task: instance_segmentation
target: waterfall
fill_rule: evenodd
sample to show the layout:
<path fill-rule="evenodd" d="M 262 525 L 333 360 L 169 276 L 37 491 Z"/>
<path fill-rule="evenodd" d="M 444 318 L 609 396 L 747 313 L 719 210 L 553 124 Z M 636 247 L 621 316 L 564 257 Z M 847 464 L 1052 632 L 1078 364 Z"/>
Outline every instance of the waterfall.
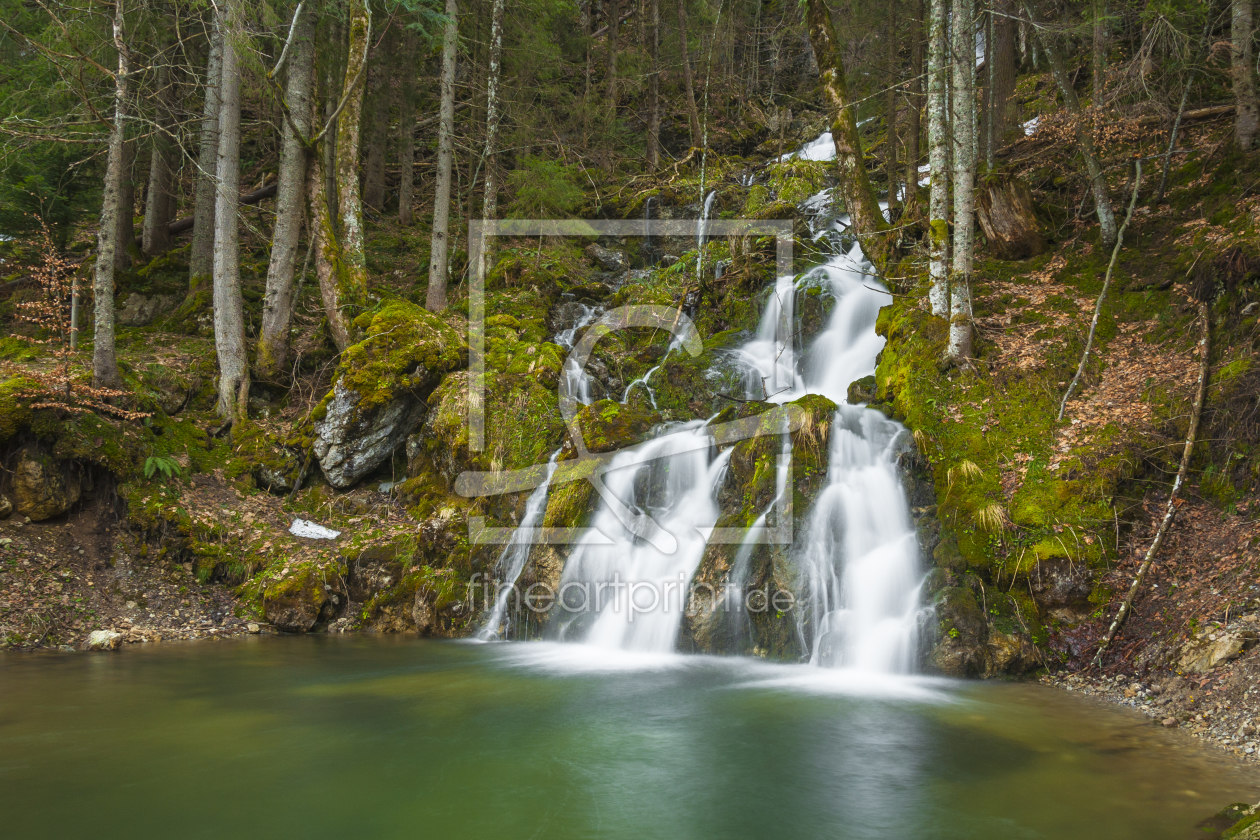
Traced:
<path fill-rule="evenodd" d="M 714 457 L 712 436 L 703 420 L 667 426 L 661 434 L 639 447 L 617 454 L 604 478 L 607 490 L 591 522 L 591 534 L 575 545 L 565 565 L 559 592 L 563 619 L 558 630 L 558 637 L 602 647 L 649 653 L 669 653 L 674 647 L 686 601 L 687 587 L 701 559 L 719 514 L 716 498 L 731 450 Z M 671 539 L 650 541 L 635 535 L 627 523 L 634 513 L 646 512 Z"/>
<path fill-rule="evenodd" d="M 496 563 L 496 579 L 503 584 L 497 593 L 495 603 L 487 620 L 478 634 L 478 638 L 485 641 L 508 637 L 512 621 L 506 617 L 509 603 L 515 597 L 519 606 L 520 593 L 516 591 L 516 584 L 531 553 L 533 529 L 540 525 L 546 512 L 546 506 L 551 480 L 556 468 L 561 449 L 557 449 L 549 458 L 545 479 L 528 497 L 524 513 L 516 530 Z"/>

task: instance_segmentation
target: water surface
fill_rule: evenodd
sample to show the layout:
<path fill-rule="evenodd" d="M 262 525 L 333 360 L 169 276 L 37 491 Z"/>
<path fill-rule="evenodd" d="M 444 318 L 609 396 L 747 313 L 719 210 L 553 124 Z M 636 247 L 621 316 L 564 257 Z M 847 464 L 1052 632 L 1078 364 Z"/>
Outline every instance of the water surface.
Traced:
<path fill-rule="evenodd" d="M 1194 824 L 1229 802 L 1260 798 L 1259 781 L 1222 756 L 1136 716 L 1037 686 L 962 683 L 908 677 L 858 678 L 847 672 L 725 658 L 611 653 L 580 645 L 451 643 L 401 638 L 317 636 L 133 647 L 111 654 L 0 654 L 0 806 L 6 838 L 62 837 L 483 838 L 1003 838 L 1175 838 L 1194 837 Z"/>

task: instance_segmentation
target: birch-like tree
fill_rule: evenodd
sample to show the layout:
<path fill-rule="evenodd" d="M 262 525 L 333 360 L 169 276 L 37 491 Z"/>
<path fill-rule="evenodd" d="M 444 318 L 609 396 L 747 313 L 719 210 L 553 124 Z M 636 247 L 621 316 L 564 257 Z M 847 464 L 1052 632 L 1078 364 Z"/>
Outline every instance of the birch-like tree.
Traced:
<path fill-rule="evenodd" d="M 241 74 L 236 40 L 240 22 L 235 16 L 240 13 L 235 6 L 224 3 L 219 8 L 219 26 L 224 32 L 216 174 L 215 237 L 213 288 L 215 343 L 219 369 L 218 412 L 226 421 L 237 422 L 246 418 L 250 383 L 245 337 L 239 266 L 239 230 L 238 223 L 241 131 L 240 122 L 241 94 Z"/>
<path fill-rule="evenodd" d="M 110 129 L 98 240 L 98 250 L 94 268 L 94 304 L 93 386 L 100 388 L 120 388 L 123 384 L 116 361 L 114 289 L 116 252 L 119 235 L 119 196 L 124 160 L 130 64 L 124 29 L 124 0 L 115 0 L 114 15 L 111 23 L 113 42 L 117 55 L 117 68 L 114 74 L 114 113 Z"/>
<path fill-rule="evenodd" d="M 314 11 L 303 14 L 300 8 L 292 22 L 290 34 L 280 60 L 287 61 L 285 100 L 293 118 L 281 126 L 282 139 L 277 190 L 276 216 L 263 303 L 262 322 L 255 353 L 255 374 L 262 379 L 276 382 L 280 379 L 289 354 L 289 331 L 292 312 L 295 272 L 301 230 L 306 211 L 305 188 L 307 156 L 306 144 L 311 132 L 311 107 L 316 21 Z"/>
<path fill-rule="evenodd" d="M 929 296 L 931 313 L 939 317 L 946 317 L 949 311 L 948 271 L 949 213 L 949 138 L 947 120 L 947 73 L 950 65 L 947 38 L 947 0 L 930 0 L 928 45 L 927 98 L 930 184 L 929 211 L 929 269 L 930 287 Z"/>
<path fill-rule="evenodd" d="M 956 362 L 965 363 L 972 355 L 972 330 L 971 281 L 974 245 L 974 184 L 976 165 L 975 124 L 975 0 L 953 0 L 951 20 L 952 34 L 952 96 L 951 100 L 954 206 L 953 262 L 950 277 L 950 325 L 947 356 Z"/>
<path fill-rule="evenodd" d="M 425 308 L 438 313 L 446 308 L 448 276 L 449 228 L 451 201 L 451 186 L 454 150 L 454 109 L 456 54 L 458 43 L 458 0 L 446 0 L 447 21 L 444 32 L 442 56 L 438 157 L 436 167 L 436 191 L 430 253 L 428 286 Z"/>
<path fill-rule="evenodd" d="M 1254 36 L 1252 0 L 1232 0 L 1231 17 L 1231 75 L 1236 108 L 1234 138 L 1237 145 L 1244 150 L 1252 148 L 1260 123 L 1260 106 L 1257 102 L 1252 42 Z"/>
<path fill-rule="evenodd" d="M 194 203 L 194 222 L 190 255 L 190 297 L 205 289 L 209 282 L 213 270 L 214 248 L 215 182 L 218 136 L 219 96 L 223 42 L 223 33 L 219 27 L 217 15 L 212 15 L 209 31 L 209 47 L 205 80 L 203 84 L 204 100 L 200 131 Z"/>

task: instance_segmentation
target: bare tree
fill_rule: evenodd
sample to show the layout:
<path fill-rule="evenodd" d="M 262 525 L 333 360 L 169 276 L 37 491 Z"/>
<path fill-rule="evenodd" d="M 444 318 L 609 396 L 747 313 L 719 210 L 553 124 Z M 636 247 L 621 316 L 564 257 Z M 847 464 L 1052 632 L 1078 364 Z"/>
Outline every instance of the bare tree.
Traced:
<path fill-rule="evenodd" d="M 947 355 L 953 361 L 964 362 L 972 357 L 972 313 L 970 287 L 973 261 L 975 217 L 974 212 L 974 183 L 976 163 L 975 130 L 975 0 L 953 0 L 951 20 L 952 34 L 952 95 L 954 216 L 953 262 L 950 278 L 950 325 Z"/>
<path fill-rule="evenodd" d="M 241 76 L 234 38 L 236 8 L 223 3 L 218 10 L 220 28 L 224 31 L 216 176 L 217 186 L 215 209 L 215 244 L 213 277 L 214 331 L 219 370 L 217 411 L 224 419 L 234 422 L 242 420 L 247 416 L 250 383 L 245 341 L 243 311 L 239 271 L 239 238 L 238 221 L 239 191 Z"/>
<path fill-rule="evenodd" d="M 1235 129 L 1235 141 L 1241 149 L 1250 149 L 1260 126 L 1260 105 L 1258 107 L 1253 64 L 1252 40 L 1254 36 L 1252 0 L 1232 0 L 1231 47 L 1231 71 L 1236 108 Z"/>
<path fill-rule="evenodd" d="M 931 313 L 939 317 L 946 317 L 949 310 L 948 276 L 949 202 L 948 142 L 946 76 L 949 65 L 946 32 L 947 0 L 930 0 L 927 101 L 929 146 L 930 193 L 929 204 L 929 265 L 930 289 L 929 296 Z"/>
<path fill-rule="evenodd" d="M 909 105 L 906 132 L 905 203 L 902 214 L 909 219 L 917 219 L 921 213 L 918 191 L 919 175 L 918 168 L 921 155 L 920 139 L 922 130 L 924 55 L 923 22 L 924 0 L 912 0 L 909 28 L 910 50 L 910 80 L 907 95 Z"/>
<path fill-rule="evenodd" d="M 277 190 L 276 216 L 263 303 L 262 322 L 257 345 L 255 371 L 260 378 L 275 381 L 280 377 L 289 355 L 289 328 L 293 306 L 294 274 L 302 225 L 305 214 L 306 143 L 311 131 L 310 124 L 316 19 L 313 12 L 303 15 L 299 11 L 292 24 L 285 51 L 289 51 L 285 98 L 292 115 L 292 125 L 287 120 L 282 127 L 282 142 Z"/>
<path fill-rule="evenodd" d="M 151 136 L 151 148 L 150 167 L 142 233 L 142 248 L 150 257 L 169 250 L 170 242 L 167 227 L 174 215 L 172 186 L 176 165 L 177 145 L 172 133 L 174 122 L 172 95 L 173 87 L 168 44 L 157 56 L 155 104 L 156 108 L 155 129 Z"/>
<path fill-rule="evenodd" d="M 661 70 L 660 61 L 660 0 L 648 0 L 650 19 L 648 35 L 650 66 L 648 101 L 647 147 L 648 169 L 654 173 L 660 166 L 661 148 L 660 134 L 661 116 L 660 77 Z"/>
<path fill-rule="evenodd" d="M 819 68 L 824 98 L 829 108 L 839 184 L 837 188 L 851 220 L 851 229 L 859 237 L 866 255 L 881 273 L 890 265 L 893 243 L 864 165 L 853 105 L 849 96 L 844 68 L 830 12 L 823 0 L 807 0 L 807 23 L 810 39 Z"/>
<path fill-rule="evenodd" d="M 383 210 L 385 198 L 385 168 L 389 118 L 390 92 L 390 80 L 392 61 L 392 33 L 387 33 L 377 48 L 371 55 L 365 99 L 368 104 L 367 129 L 365 133 L 365 151 L 363 167 L 363 203 L 379 212 Z"/>
<path fill-rule="evenodd" d="M 446 13 L 448 21 L 445 27 L 442 56 L 439 138 L 433 227 L 431 241 L 428 288 L 425 308 L 438 313 L 446 308 L 448 275 L 449 225 L 451 202 L 451 185 L 454 150 L 454 88 L 458 39 L 458 0 L 446 0 Z"/>
<path fill-rule="evenodd" d="M 116 271 L 122 271 L 131 267 L 131 252 L 136 246 L 134 223 L 135 209 L 135 169 L 137 140 L 133 138 L 125 139 L 119 189 L 117 216 L 117 235 L 114 260 Z"/>
<path fill-rule="evenodd" d="M 884 0 L 887 4 L 886 37 L 886 77 L 885 81 L 884 104 L 886 126 L 884 166 L 888 189 L 889 218 L 895 218 L 900 201 L 898 186 L 898 164 L 897 97 L 898 89 L 897 82 L 900 67 L 897 10 L 897 0 Z"/>
<path fill-rule="evenodd" d="M 115 269 L 115 253 L 118 243 L 119 222 L 117 217 L 123 165 L 129 73 L 129 54 L 124 35 L 124 0 L 115 0 L 112 33 L 118 63 L 114 78 L 114 115 L 111 127 L 103 192 L 100 226 L 98 232 L 98 251 L 94 269 L 95 311 L 94 316 L 93 385 L 98 388 L 120 388 L 123 384 L 116 360 L 114 291 Z"/>
<path fill-rule="evenodd" d="M 500 114 L 499 93 L 505 0 L 493 0 L 490 42 L 489 64 L 487 81 L 486 136 L 483 154 L 485 173 L 482 219 L 489 222 L 496 217 L 498 188 L 496 154 Z M 478 249 L 478 272 L 483 277 L 490 258 L 494 241 L 483 226 Z"/>
<path fill-rule="evenodd" d="M 414 137 L 416 128 L 415 66 L 416 52 L 416 35 L 409 29 L 404 35 L 402 49 L 399 106 L 399 163 L 400 173 L 398 218 L 401 225 L 410 226 L 413 222 L 415 147 Z"/>
<path fill-rule="evenodd" d="M 693 73 L 689 54 L 685 0 L 677 0 L 676 9 L 678 24 L 678 33 L 685 90 L 685 100 L 688 111 L 688 115 L 692 148 L 699 148 L 702 143 L 702 137 L 699 112 L 695 95 Z"/>
<path fill-rule="evenodd" d="M 607 105 L 610 119 L 615 119 L 618 100 L 617 79 L 617 61 L 621 11 L 620 0 L 606 0 L 605 6 L 609 21 L 607 28 L 607 62 L 606 85 Z"/>
<path fill-rule="evenodd" d="M 223 33 L 219 27 L 217 15 L 212 18 L 206 76 L 204 84 L 204 103 L 200 131 L 200 143 L 194 203 L 194 221 L 190 259 L 190 296 L 204 288 L 213 271 L 214 248 L 215 183 L 214 178 L 217 156 L 219 96 L 223 42 Z"/>

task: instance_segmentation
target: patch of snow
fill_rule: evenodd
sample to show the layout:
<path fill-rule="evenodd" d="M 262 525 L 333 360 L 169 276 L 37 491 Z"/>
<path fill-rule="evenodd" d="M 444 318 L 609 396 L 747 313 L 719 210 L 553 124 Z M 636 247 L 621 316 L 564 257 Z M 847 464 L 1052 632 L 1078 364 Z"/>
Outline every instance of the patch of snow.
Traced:
<path fill-rule="evenodd" d="M 289 530 L 290 533 L 296 536 L 313 539 L 335 540 L 342 533 L 311 521 L 298 518 L 294 520 Z"/>

